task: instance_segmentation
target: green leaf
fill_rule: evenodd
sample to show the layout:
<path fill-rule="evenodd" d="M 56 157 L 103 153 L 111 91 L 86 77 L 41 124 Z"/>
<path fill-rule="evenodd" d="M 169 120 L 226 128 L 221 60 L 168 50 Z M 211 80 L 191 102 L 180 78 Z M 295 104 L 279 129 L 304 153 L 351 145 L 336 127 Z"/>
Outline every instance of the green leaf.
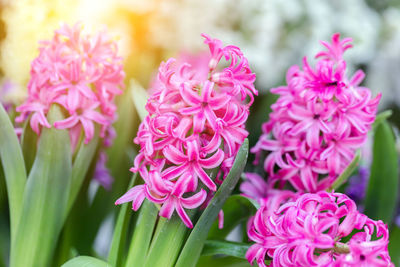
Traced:
<path fill-rule="evenodd" d="M 335 181 L 332 185 L 327 191 L 331 192 L 330 191 L 338 189 L 338 188 L 346 182 L 349 177 L 353 174 L 357 167 L 359 163 L 361 158 L 361 154 L 359 150 L 358 149 L 353 159 L 342 173 Z"/>
<path fill-rule="evenodd" d="M 377 115 L 373 124 L 372 127 L 374 129 L 381 123 L 387 120 L 392 114 L 393 113 L 392 110 L 387 110 L 382 112 Z"/>
<path fill-rule="evenodd" d="M 68 200 L 67 210 L 65 216 L 67 216 L 74 203 L 77 196 L 91 164 L 96 153 L 97 146 L 99 141 L 98 129 L 96 129 L 96 133 L 93 138 L 88 144 L 84 144 L 84 142 L 82 142 L 77 153 L 73 163 L 71 182 L 71 188 Z"/>
<path fill-rule="evenodd" d="M 133 157 L 129 157 L 126 152 L 133 147 L 133 139 L 137 128 L 140 121 L 136 113 L 131 97 L 131 89 L 127 88 L 123 94 L 116 99 L 118 107 L 117 111 L 118 118 L 114 125 L 117 137 L 114 141 L 111 147 L 107 148 L 106 152 L 108 157 L 107 167 L 114 178 L 111 192 L 101 187 L 99 187 L 93 200 L 90 204 L 89 210 L 85 214 L 80 226 L 82 231 L 85 235 L 84 237 L 85 241 L 81 249 L 93 243 L 97 235 L 99 228 L 106 217 L 111 214 L 117 213 L 118 209 L 115 208 L 114 201 L 124 194 L 131 178 L 132 174 L 129 170 L 132 164 Z"/>
<path fill-rule="evenodd" d="M 129 220 L 130 218 L 131 212 L 128 208 L 130 205 L 130 203 L 124 203 L 120 209 L 120 212 L 115 226 L 113 238 L 108 258 L 108 262 L 115 266 L 121 266 L 122 259 L 122 255 L 124 251 L 124 247 L 126 239 Z M 135 173 L 132 178 L 128 188 L 131 188 L 137 178 L 138 173 Z"/>
<path fill-rule="evenodd" d="M 23 155 L 25 161 L 25 165 L 27 173 L 29 173 L 31 169 L 35 159 L 37 148 L 37 144 L 38 136 L 32 129 L 30 125 L 29 120 L 27 120 L 24 126 L 24 128 L 21 137 L 21 143 Z"/>
<path fill-rule="evenodd" d="M 388 244 L 389 252 L 392 262 L 396 265 L 394 266 L 400 266 L 400 229 L 398 226 L 394 225 L 390 231 L 389 238 L 389 246 Z"/>
<path fill-rule="evenodd" d="M 365 202 L 365 214 L 371 218 L 376 220 L 380 219 L 386 223 L 390 224 L 394 215 L 398 192 L 398 157 L 395 144 L 395 138 L 391 127 L 388 122 L 383 122 L 378 125 L 374 134 L 373 153 L 373 158 L 371 168 L 371 172 Z"/>
<path fill-rule="evenodd" d="M 26 178 L 26 171 L 22 151 L 17 137 L 12 124 L 7 113 L 4 109 L 2 105 L 0 105 L 0 157 L 5 177 L 8 195 L 10 215 L 11 225 L 11 234 L 12 240 L 14 240 L 16 233 L 18 221 L 22 210 L 22 205 L 23 193 L 25 188 Z"/>
<path fill-rule="evenodd" d="M 233 256 L 239 258 L 246 259 L 245 255 L 251 244 L 240 243 L 227 241 L 211 240 L 207 240 L 204 245 L 203 251 L 201 252 L 202 256 L 205 256 L 223 254 L 229 256 Z"/>
<path fill-rule="evenodd" d="M 124 93 L 124 94 L 118 97 L 118 119 L 113 125 L 115 129 L 117 138 L 114 141 L 111 147 L 107 149 L 108 160 L 107 165 L 109 168 L 113 177 L 115 178 L 111 194 L 107 191 L 103 191 L 104 195 L 109 198 L 108 202 L 109 204 L 108 208 L 114 210 L 114 200 L 124 193 L 130 180 L 131 174 L 129 168 L 132 163 L 132 158 L 128 157 L 127 150 L 134 145 L 132 141 L 135 136 L 136 131 L 140 122 L 131 97 L 130 97 L 132 89 L 128 88 Z"/>
<path fill-rule="evenodd" d="M 0 215 L 0 267 L 6 267 L 7 259 L 9 254 L 10 234 L 9 223 L 9 219 L 4 212 L 7 212 L 4 210 L 0 209 L 2 213 Z"/>
<path fill-rule="evenodd" d="M 84 256 L 80 256 L 70 260 L 66 263 L 61 266 L 64 267 L 111 267 L 114 266 L 106 262 L 93 257 Z"/>
<path fill-rule="evenodd" d="M 148 96 L 147 92 L 138 82 L 133 79 L 130 81 L 131 93 L 132 99 L 141 120 L 143 121 L 145 117 L 146 117 L 148 113 L 146 109 L 145 110 L 145 106 L 147 102 Z"/>
<path fill-rule="evenodd" d="M 240 195 L 233 195 L 228 197 L 223 207 L 224 217 L 224 227 L 221 229 L 218 228 L 218 222 L 215 222 L 209 232 L 208 239 L 219 239 L 223 240 L 234 228 L 242 222 L 245 221 L 252 215 L 256 212 L 257 208 L 254 204 L 258 203 L 253 203 L 250 199 Z"/>
<path fill-rule="evenodd" d="M 134 231 L 129 250 L 127 260 L 125 264 L 126 267 L 135 266 L 142 266 L 144 265 L 147 254 L 153 234 L 158 215 L 158 210 L 152 202 L 145 200 L 140 210 L 134 229 Z"/>
<path fill-rule="evenodd" d="M 229 257 L 221 257 L 205 256 L 201 256 L 198 263 L 197 263 L 196 267 L 209 267 L 213 266 L 224 267 L 251 267 L 250 263 L 246 260 L 245 260 L 235 257 L 227 256 Z"/>
<path fill-rule="evenodd" d="M 243 144 L 242 144 L 235 159 L 233 167 L 216 193 L 200 217 L 188 238 L 180 255 L 176 263 L 176 267 L 186 267 L 195 266 L 199 258 L 209 231 L 223 205 L 236 185 L 246 164 L 248 152 L 248 141 L 246 138 Z"/>
<path fill-rule="evenodd" d="M 178 256 L 189 229 L 187 228 L 175 212 L 170 219 L 160 218 L 159 223 L 162 226 L 157 230 L 148 253 L 144 267 L 162 266 L 165 267 L 174 266 L 175 261 Z M 193 217 L 194 210 L 190 210 L 187 212 L 189 217 Z"/>
<path fill-rule="evenodd" d="M 49 129 L 43 127 L 39 142 L 36 157 L 27 181 L 26 187 L 23 198 L 23 204 L 21 216 L 18 226 L 14 245 L 11 252 L 10 266 L 15 267 L 38 266 L 44 267 L 49 266 L 52 256 L 63 222 L 63 217 L 67 206 L 72 168 L 71 157 L 72 157 L 69 133 L 65 130 L 58 130 L 53 127 Z M 59 106 L 53 105 L 49 112 L 48 118 L 50 123 L 63 119 L 63 115 Z"/>

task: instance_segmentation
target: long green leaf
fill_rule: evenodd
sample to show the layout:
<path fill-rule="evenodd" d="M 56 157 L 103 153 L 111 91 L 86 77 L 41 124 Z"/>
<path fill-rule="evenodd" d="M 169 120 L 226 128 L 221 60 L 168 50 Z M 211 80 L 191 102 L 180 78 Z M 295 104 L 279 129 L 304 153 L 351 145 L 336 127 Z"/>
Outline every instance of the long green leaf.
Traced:
<path fill-rule="evenodd" d="M 188 238 L 180 255 L 176 263 L 176 267 L 186 267 L 195 266 L 199 258 L 209 231 L 223 205 L 236 185 L 246 164 L 248 152 L 248 140 L 245 139 L 235 159 L 233 167 L 224 181 L 202 214 Z"/>
<path fill-rule="evenodd" d="M 371 173 L 369 181 L 365 203 L 365 214 L 374 219 L 380 219 L 386 223 L 390 224 L 394 215 L 398 192 L 398 181 L 399 177 L 398 168 L 398 157 L 395 145 L 395 138 L 391 127 L 388 122 L 382 122 L 377 127 L 374 135 L 373 152 L 373 159 L 371 167 Z"/>
<path fill-rule="evenodd" d="M 63 217 L 67 206 L 72 168 L 71 157 L 71 148 L 69 135 L 66 130 L 58 130 L 54 128 L 49 129 L 43 128 L 40 138 L 37 152 L 35 160 L 28 178 L 23 198 L 23 206 L 20 221 L 18 225 L 15 243 L 12 247 L 10 265 L 12 267 L 40 266 L 43 267 L 49 266 L 54 248 L 63 223 Z M 60 107 L 53 105 L 49 112 L 48 118 L 51 124 L 55 121 L 63 119 L 63 116 Z"/>
<path fill-rule="evenodd" d="M 131 203 L 124 203 L 120 209 L 120 212 L 115 226 L 113 238 L 111 245 L 110 251 L 109 253 L 108 262 L 114 266 L 121 266 L 122 260 L 122 255 L 124 251 L 124 247 L 126 239 L 127 233 L 128 224 L 130 217 L 131 213 L 128 208 Z M 131 188 L 137 178 L 138 174 L 136 172 L 132 178 L 130 183 L 128 187 Z"/>
<path fill-rule="evenodd" d="M 221 267 L 251 267 L 250 263 L 246 260 L 244 260 L 240 258 L 230 256 L 224 257 L 205 256 L 201 256 L 198 263 L 197 263 L 196 267 L 212 267 L 216 266 Z"/>
<path fill-rule="evenodd" d="M 70 260 L 66 263 L 61 266 L 64 267 L 112 267 L 114 266 L 106 262 L 93 257 L 85 256 L 80 256 Z"/>
<path fill-rule="evenodd" d="M 361 158 L 361 154 L 359 150 L 358 150 L 355 155 L 353 159 L 342 173 L 335 181 L 332 185 L 328 190 L 329 191 L 335 190 L 337 189 L 347 181 L 347 180 L 353 173 L 356 169 L 359 163 Z"/>
<path fill-rule="evenodd" d="M 0 156 L 3 167 L 6 183 L 8 195 L 11 225 L 11 236 L 13 241 L 16 234 L 17 226 L 22 209 L 22 205 L 23 193 L 25 188 L 26 178 L 26 171 L 22 151 L 17 137 L 15 133 L 14 128 L 7 114 L 2 105 L 0 105 Z"/>
<path fill-rule="evenodd" d="M 257 209 L 251 200 L 243 196 L 239 195 L 231 195 L 226 201 L 222 209 L 224 213 L 224 227 L 221 229 L 218 228 L 218 222 L 214 222 L 214 223 L 209 232 L 208 239 L 219 239 L 223 240 L 234 228 L 242 222 L 247 220 L 251 215 L 255 213 Z"/>
<path fill-rule="evenodd" d="M 153 230 L 157 220 L 158 214 L 158 210 L 152 202 L 145 200 L 140 210 L 134 229 L 134 231 L 129 250 L 127 260 L 125 264 L 126 267 L 135 266 L 142 266 L 144 265 L 147 254 L 153 234 Z"/>
<path fill-rule="evenodd" d="M 227 241 L 213 240 L 207 240 L 205 243 L 203 250 L 201 254 L 204 256 L 210 255 L 214 255 L 223 254 L 229 256 L 233 256 L 239 258 L 246 259 L 245 255 L 251 244 L 240 243 Z"/>

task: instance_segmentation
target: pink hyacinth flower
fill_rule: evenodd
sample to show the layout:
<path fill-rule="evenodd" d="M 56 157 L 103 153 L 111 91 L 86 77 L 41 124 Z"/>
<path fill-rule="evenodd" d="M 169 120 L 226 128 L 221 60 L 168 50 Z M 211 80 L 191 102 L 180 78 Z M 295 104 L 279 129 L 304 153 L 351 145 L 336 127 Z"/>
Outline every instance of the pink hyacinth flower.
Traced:
<path fill-rule="evenodd" d="M 317 61 L 313 68 L 304 57 L 302 69 L 298 66 L 293 66 L 288 70 L 286 78 L 287 85 L 271 89 L 272 93 L 279 95 L 278 100 L 271 107 L 270 120 L 262 126 L 263 133 L 258 142 L 250 151 L 256 154 L 256 165 L 262 152 L 266 151 L 267 155 L 264 161 L 264 168 L 270 178 L 268 182 L 270 187 L 283 187 L 288 183 L 298 191 L 307 192 L 315 192 L 329 188 L 352 160 L 357 149 L 361 148 L 367 137 L 367 133 L 375 119 L 380 96 L 373 98 L 369 89 L 359 86 L 365 75 L 360 69 L 350 79 L 346 75 L 346 62 L 343 58 L 344 51 L 352 47 L 350 38 L 340 39 L 340 34 L 333 34 L 331 43 L 322 42 L 326 50 L 320 52 L 316 55 Z"/>
<path fill-rule="evenodd" d="M 209 45 L 210 55 L 192 58 L 186 61 L 182 58 L 178 60 L 170 59 L 166 63 L 161 63 L 156 81 L 154 81 L 146 108 L 149 114 L 141 124 L 135 142 L 140 146 L 140 150 L 134 162 L 134 166 L 131 170 L 140 174 L 145 184 L 135 186 L 119 199 L 116 204 L 132 201 L 133 210 L 137 210 L 145 199 L 161 206 L 159 215 L 169 219 L 175 211 L 187 227 L 192 228 L 193 224 L 186 211 L 207 204 L 213 193 L 229 172 L 239 148 L 248 134 L 245 128 L 251 102 L 257 92 L 254 87 L 255 74 L 251 72 L 247 60 L 237 46 L 223 46 L 222 41 L 205 36 L 205 43 Z M 223 68 L 218 67 L 220 61 L 227 61 L 227 67 Z"/>
<path fill-rule="evenodd" d="M 355 203 L 345 195 L 338 193 L 330 193 L 324 192 L 300 194 L 289 191 L 272 190 L 262 202 L 261 207 L 253 218 L 248 222 L 248 236 L 251 241 L 255 242 L 246 253 L 246 257 L 250 263 L 256 262 L 260 266 L 366 266 L 394 266 L 391 262 L 388 252 L 388 228 L 383 222 L 372 220 L 357 211 Z M 342 243 L 354 230 L 358 230 L 347 243 Z M 265 264 L 266 259 L 271 259 L 270 265 Z M 377 239 L 371 239 L 374 235 Z"/>
<path fill-rule="evenodd" d="M 83 132 L 86 144 L 94 137 L 95 125 L 99 125 L 101 129 L 100 134 L 102 138 L 110 131 L 111 125 L 116 117 L 116 107 L 114 101 L 115 96 L 122 93 L 124 75 L 122 60 L 117 54 L 117 45 L 106 32 L 100 32 L 93 36 L 84 33 L 82 25 L 78 23 L 72 27 L 65 25 L 55 31 L 52 40 L 40 42 L 39 55 L 31 64 L 31 78 L 28 85 L 28 99 L 16 110 L 22 114 L 16 118 L 16 122 L 22 122 L 30 116 L 30 124 L 33 130 L 39 134 L 41 127 L 51 127 L 46 117 L 51 105 L 56 104 L 60 105 L 65 109 L 66 119 L 54 122 L 54 127 L 58 129 L 69 129 L 73 149 Z"/>

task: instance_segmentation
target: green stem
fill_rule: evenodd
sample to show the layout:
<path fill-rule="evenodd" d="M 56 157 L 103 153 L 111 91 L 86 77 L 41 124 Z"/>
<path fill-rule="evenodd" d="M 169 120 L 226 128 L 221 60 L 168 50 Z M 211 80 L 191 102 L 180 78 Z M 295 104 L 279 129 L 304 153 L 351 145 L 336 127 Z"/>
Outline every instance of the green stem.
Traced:
<path fill-rule="evenodd" d="M 129 203 L 125 203 L 121 207 L 115 227 L 113 238 L 108 258 L 108 262 L 113 266 L 117 267 L 122 265 L 122 257 L 124 250 L 128 226 L 130 217 L 131 217 L 131 213 L 128 209 Z M 139 173 L 135 173 L 132 178 L 128 187 L 131 188 L 134 184 L 137 178 L 138 174 Z"/>
<path fill-rule="evenodd" d="M 359 163 L 361 158 L 361 154 L 360 150 L 357 150 L 355 155 L 353 159 L 339 177 L 338 177 L 327 191 L 330 192 L 333 190 L 336 190 L 347 181 L 348 178 L 353 174 L 357 167 Z"/>

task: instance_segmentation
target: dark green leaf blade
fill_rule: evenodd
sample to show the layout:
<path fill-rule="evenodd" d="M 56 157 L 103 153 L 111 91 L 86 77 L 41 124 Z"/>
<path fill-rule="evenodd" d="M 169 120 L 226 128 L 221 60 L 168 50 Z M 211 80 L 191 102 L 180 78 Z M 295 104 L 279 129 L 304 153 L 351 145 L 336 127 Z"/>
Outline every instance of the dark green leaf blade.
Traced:
<path fill-rule="evenodd" d="M 223 205 L 236 185 L 241 175 L 247 161 L 249 142 L 248 144 L 248 139 L 245 139 L 236 156 L 233 167 L 216 193 L 200 217 L 188 238 L 180 255 L 175 266 L 178 267 L 186 267 L 195 266 L 199 258 L 209 231 Z"/>
<path fill-rule="evenodd" d="M 196 267 L 210 267 L 214 266 L 223 267 L 251 267 L 250 263 L 246 260 L 241 259 L 236 257 L 229 256 L 225 257 L 202 256 L 201 256 L 198 263 L 197 262 Z"/>
<path fill-rule="evenodd" d="M 398 157 L 395 145 L 395 138 L 391 126 L 386 121 L 379 124 L 375 130 L 373 148 L 373 159 L 371 167 L 371 172 L 365 202 L 365 214 L 371 218 L 376 220 L 380 219 L 386 223 L 390 224 L 394 215 L 398 192 Z"/>
<path fill-rule="evenodd" d="M 27 173 L 29 173 L 35 159 L 37 148 L 38 135 L 33 131 L 30 125 L 29 120 L 27 120 L 24 126 L 24 128 L 21 137 L 21 145 L 25 163 Z"/>
<path fill-rule="evenodd" d="M 68 215 L 69 211 L 72 207 L 78 194 L 83 182 L 86 175 L 92 162 L 94 155 L 95 157 L 97 147 L 99 140 L 98 130 L 97 128 L 96 133 L 91 141 L 87 144 L 81 143 L 73 164 L 72 171 L 71 184 L 71 188 L 68 200 L 67 213 L 66 211 L 65 217 Z"/>

